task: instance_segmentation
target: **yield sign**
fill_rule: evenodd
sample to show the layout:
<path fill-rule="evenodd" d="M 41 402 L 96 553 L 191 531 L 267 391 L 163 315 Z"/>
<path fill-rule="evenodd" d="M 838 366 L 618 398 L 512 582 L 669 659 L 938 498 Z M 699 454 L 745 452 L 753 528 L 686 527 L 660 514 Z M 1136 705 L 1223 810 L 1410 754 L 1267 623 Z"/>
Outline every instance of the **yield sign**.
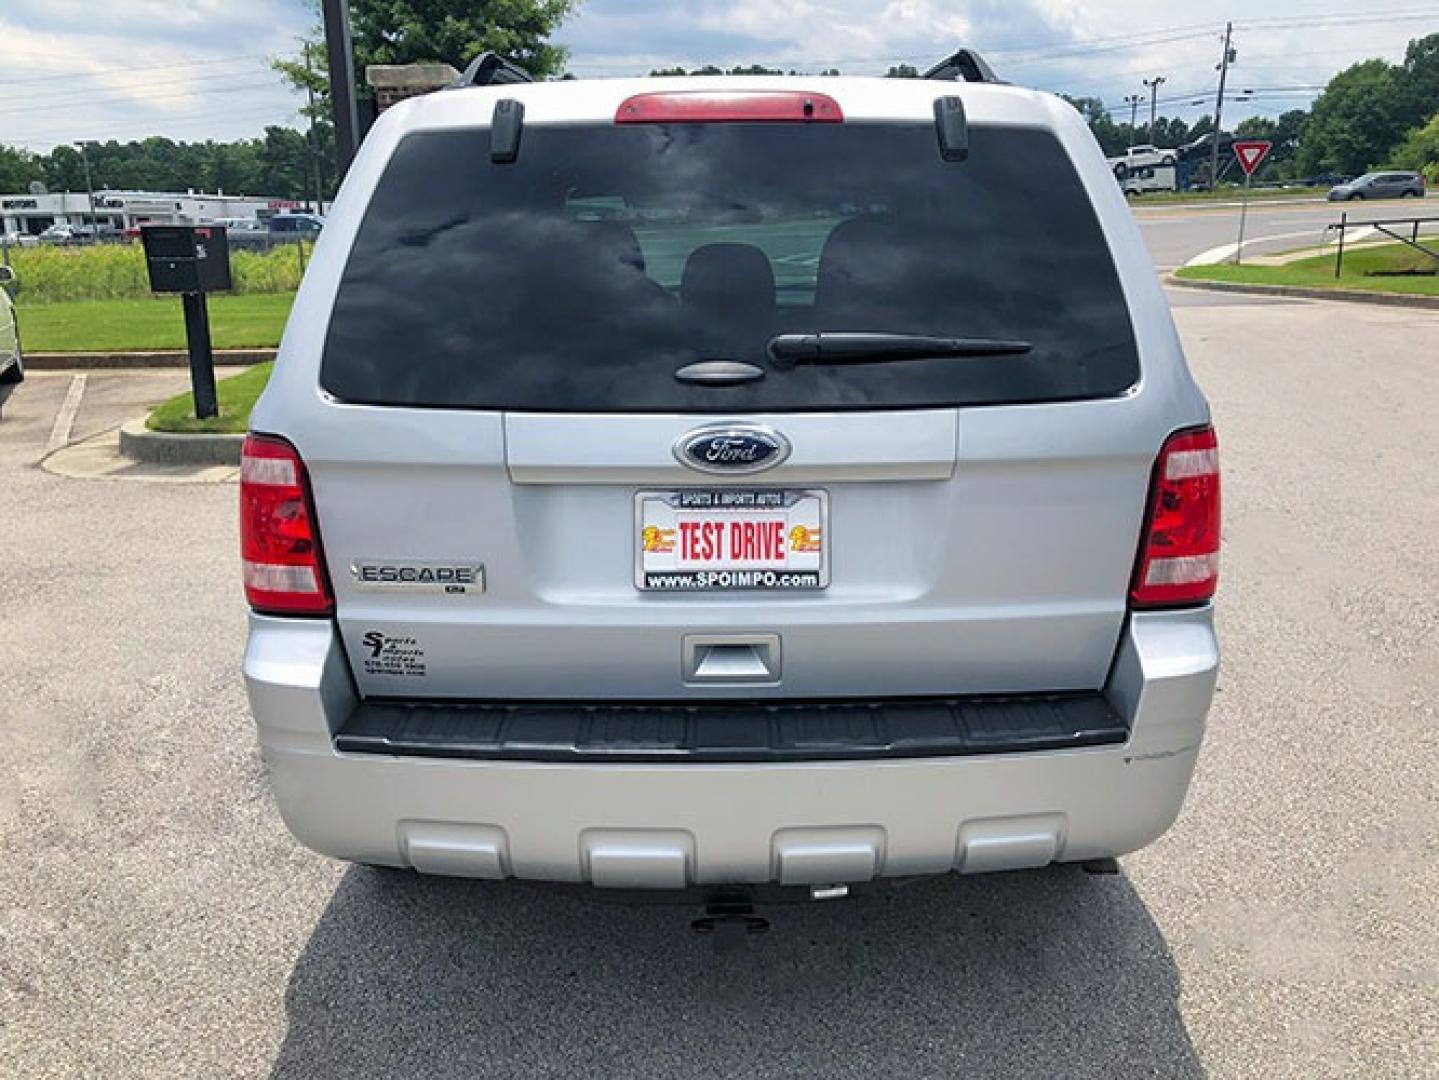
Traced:
<path fill-rule="evenodd" d="M 1272 142 L 1260 140 L 1248 140 L 1233 142 L 1233 151 L 1246 176 L 1252 175 L 1268 154 L 1272 147 Z"/>

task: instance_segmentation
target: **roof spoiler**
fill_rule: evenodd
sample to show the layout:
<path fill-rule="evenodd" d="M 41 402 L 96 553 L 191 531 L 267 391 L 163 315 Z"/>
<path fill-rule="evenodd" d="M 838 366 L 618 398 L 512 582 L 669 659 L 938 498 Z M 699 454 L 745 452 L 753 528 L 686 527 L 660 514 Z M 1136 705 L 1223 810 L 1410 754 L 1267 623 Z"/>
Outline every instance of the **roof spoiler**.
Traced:
<path fill-rule="evenodd" d="M 502 84 L 529 83 L 534 81 L 529 72 L 492 52 L 485 52 L 476 57 L 447 89 L 458 89 L 470 87 Z"/>
<path fill-rule="evenodd" d="M 923 74 L 924 79 L 978 83 L 1004 84 L 1004 80 L 999 79 L 994 71 L 979 53 L 969 49 L 960 49 Z"/>

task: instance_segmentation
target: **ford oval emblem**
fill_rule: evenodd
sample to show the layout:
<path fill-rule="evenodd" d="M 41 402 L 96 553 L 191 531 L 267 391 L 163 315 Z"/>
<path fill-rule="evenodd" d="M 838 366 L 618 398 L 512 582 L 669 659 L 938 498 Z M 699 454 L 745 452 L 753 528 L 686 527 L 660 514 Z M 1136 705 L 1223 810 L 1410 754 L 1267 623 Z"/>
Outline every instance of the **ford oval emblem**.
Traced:
<path fill-rule="evenodd" d="M 674 454 L 682 464 L 704 472 L 730 474 L 754 473 L 778 466 L 790 456 L 791 445 L 783 435 L 769 428 L 746 424 L 708 426 L 686 433 L 675 443 Z"/>

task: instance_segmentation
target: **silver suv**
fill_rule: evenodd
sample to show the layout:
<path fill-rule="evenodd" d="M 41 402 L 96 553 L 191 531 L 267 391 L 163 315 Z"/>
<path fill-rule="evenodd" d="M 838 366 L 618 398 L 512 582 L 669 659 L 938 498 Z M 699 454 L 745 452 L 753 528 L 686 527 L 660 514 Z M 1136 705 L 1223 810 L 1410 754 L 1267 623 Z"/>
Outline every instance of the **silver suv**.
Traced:
<path fill-rule="evenodd" d="M 302 844 L 338 858 L 442 874 L 656 888 L 773 883 L 818 888 L 895 875 L 995 871 L 1117 856 L 1154 841 L 1178 814 L 1198 753 L 1219 659 L 1211 619 L 1219 542 L 1218 454 L 1205 400 L 1190 377 L 1158 279 L 1104 158 L 1077 112 L 1051 95 L 980 81 L 728 77 L 471 86 L 410 100 L 386 112 L 367 137 L 318 243 L 243 454 L 243 574 L 252 615 L 243 672 L 281 815 Z"/>

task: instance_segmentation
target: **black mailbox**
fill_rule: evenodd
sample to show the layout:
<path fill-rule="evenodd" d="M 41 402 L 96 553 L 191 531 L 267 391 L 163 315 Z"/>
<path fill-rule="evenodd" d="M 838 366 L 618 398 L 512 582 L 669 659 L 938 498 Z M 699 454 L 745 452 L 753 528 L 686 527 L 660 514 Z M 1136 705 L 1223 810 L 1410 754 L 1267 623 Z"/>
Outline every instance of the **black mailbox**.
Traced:
<path fill-rule="evenodd" d="M 141 229 L 152 291 L 171 293 L 200 293 L 229 290 L 232 284 L 226 227 L 215 225 L 144 225 Z"/>

